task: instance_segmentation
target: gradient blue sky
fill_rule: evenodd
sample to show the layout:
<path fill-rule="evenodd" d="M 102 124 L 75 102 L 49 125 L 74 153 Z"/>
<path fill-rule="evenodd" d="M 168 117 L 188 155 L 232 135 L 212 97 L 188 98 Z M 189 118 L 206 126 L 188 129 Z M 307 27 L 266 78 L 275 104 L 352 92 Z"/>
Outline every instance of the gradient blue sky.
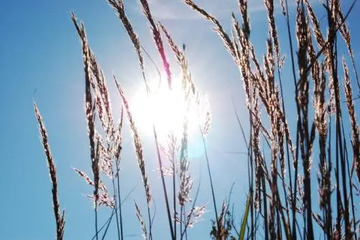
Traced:
<path fill-rule="evenodd" d="M 130 42 L 114 12 L 104 0 L 93 1 L 79 0 L 48 1 L 2 0 L 0 4 L 0 133 L 0 187 L 1 191 L 0 206 L 0 239 L 9 240 L 35 239 L 40 240 L 54 239 L 55 225 L 53 218 L 50 185 L 44 153 L 40 144 L 37 125 L 32 108 L 33 98 L 36 99 L 48 130 L 52 152 L 57 166 L 61 207 L 66 209 L 65 239 L 89 239 L 94 235 L 92 204 L 84 195 L 92 190 L 73 172 L 72 166 L 91 173 L 84 113 L 84 79 L 80 43 L 70 18 L 70 11 L 74 11 L 78 18 L 85 22 L 89 41 L 108 79 L 115 115 L 119 114 L 119 97 L 111 80 L 112 73 L 117 76 L 131 102 L 131 98 L 143 85 L 136 57 Z M 247 185 L 246 157 L 233 152 L 243 152 L 245 148 L 231 105 L 231 94 L 235 99 L 237 109 L 246 122 L 242 89 L 237 69 L 228 53 L 224 50 L 221 41 L 212 31 L 212 27 L 178 0 L 150 0 L 154 16 L 162 21 L 179 44 L 186 43 L 189 61 L 194 80 L 201 92 L 208 93 L 213 117 L 212 130 L 207 140 L 219 206 L 235 181 L 233 197 L 238 205 L 236 218 L 239 222 L 245 202 Z M 122 186 L 124 195 L 136 187 L 134 192 L 124 204 L 126 236 L 130 239 L 141 239 L 141 231 L 135 215 L 133 199 L 137 199 L 144 208 L 143 190 L 133 150 L 130 134 L 126 124 L 123 149 Z M 208 205 L 207 212 L 200 222 L 189 233 L 190 239 L 207 239 L 213 214 L 207 177 L 205 171 L 200 175 L 205 166 L 204 158 L 199 137 L 195 133 L 191 140 L 190 158 L 196 187 L 201 177 L 202 187 L 198 203 Z M 162 198 L 152 137 L 145 130 L 142 134 L 150 182 L 157 206 L 157 216 L 154 228 L 155 239 L 167 239 L 168 231 L 162 207 Z M 253 42 L 259 54 L 265 49 L 264 41 L 267 33 L 265 9 L 261 0 L 250 0 L 250 11 Z M 159 64 L 159 59 L 152 42 L 147 23 L 141 13 L 138 1 L 128 0 L 125 4 L 130 18 L 144 46 Z M 196 1 L 220 19 L 226 29 L 230 29 L 230 12 L 236 10 L 236 0 L 200 0 Z M 349 19 L 357 63 L 360 47 L 359 3 Z M 284 70 L 285 100 L 292 97 L 293 87 L 286 64 Z M 283 19 L 279 16 L 280 37 L 285 40 Z M 283 40 L 281 47 L 284 53 L 288 55 L 288 44 Z M 349 3 L 344 1 L 346 10 Z M 315 9 L 320 10 L 318 3 Z"/>

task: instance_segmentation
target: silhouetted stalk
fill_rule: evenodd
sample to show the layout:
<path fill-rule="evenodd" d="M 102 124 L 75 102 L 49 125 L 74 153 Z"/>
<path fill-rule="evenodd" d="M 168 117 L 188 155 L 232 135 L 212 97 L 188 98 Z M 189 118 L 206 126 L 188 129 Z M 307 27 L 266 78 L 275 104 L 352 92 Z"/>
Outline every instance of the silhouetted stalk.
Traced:
<path fill-rule="evenodd" d="M 114 215 L 115 211 L 113 208 L 111 215 L 110 216 L 104 224 L 99 228 L 98 233 L 99 234 L 105 227 L 105 230 L 102 237 L 102 240 L 106 238 L 105 237 L 107 233 L 107 231 L 111 223 L 111 221 Z M 96 233 L 92 238 L 91 240 L 94 240 L 96 237 Z"/>
<path fill-rule="evenodd" d="M 353 218 L 353 232 L 351 232 L 350 212 L 348 209 L 349 219 L 349 226 L 348 226 L 350 233 L 349 233 L 351 237 L 355 237 L 356 240 L 356 224 L 355 209 L 353 198 L 352 186 L 350 170 L 349 163 L 349 157 L 347 147 L 346 139 L 345 134 L 343 136 L 344 153 L 344 157 L 346 160 L 346 168 L 347 174 L 349 181 L 349 190 L 350 194 L 348 198 L 350 199 L 350 203 L 351 207 L 350 207 Z M 341 125 L 343 133 L 344 133 L 345 133 L 343 120 Z"/>
<path fill-rule="evenodd" d="M 110 217 L 105 223 L 99 230 L 99 232 L 106 226 L 102 239 L 103 240 L 104 240 L 110 226 L 111 221 L 114 215 L 114 211 L 112 211 L 112 213 Z"/>
<path fill-rule="evenodd" d="M 179 227 L 180 233 L 184 232 L 183 231 L 182 227 L 183 228 L 182 224 L 183 220 L 183 205 L 180 206 L 179 218 L 179 222 L 180 226 Z M 182 239 L 182 235 L 180 237 L 180 239 Z"/>
<path fill-rule="evenodd" d="M 345 234 L 345 238 L 348 239 L 350 238 L 349 225 L 349 219 L 348 198 L 347 194 L 346 171 L 346 162 L 344 156 L 343 145 L 342 140 L 341 121 L 342 115 L 340 106 L 339 85 L 338 76 L 337 53 L 336 21 L 334 18 L 336 18 L 338 9 L 337 6 L 338 2 L 335 0 L 329 8 L 329 1 L 327 1 L 328 14 L 329 34 L 329 47 L 328 51 L 330 64 L 330 74 L 331 74 L 334 86 L 335 103 L 336 111 L 336 146 L 337 178 L 339 178 L 339 160 L 341 165 L 341 169 L 343 193 L 344 208 Z M 338 209 L 338 232 L 340 235 L 340 212 Z M 341 201 L 340 192 L 338 192 L 338 208 L 340 207 Z M 339 179 L 336 180 L 339 182 Z"/>
<path fill-rule="evenodd" d="M 124 234 L 123 225 L 122 208 L 122 203 L 121 194 L 120 183 L 119 176 L 117 176 L 117 189 L 118 195 L 117 193 L 118 200 L 119 212 L 120 228 L 121 239 L 124 239 Z"/>
<path fill-rule="evenodd" d="M 120 232 L 121 240 L 125 239 L 124 238 L 123 222 L 122 211 L 122 199 L 121 194 L 120 175 L 120 154 L 122 149 L 121 144 L 122 146 L 122 136 L 123 118 L 123 114 L 124 112 L 122 107 L 120 115 L 119 132 L 119 143 L 117 151 L 115 154 L 115 163 L 116 173 L 115 173 L 117 188 L 116 187 L 117 193 L 118 204 L 115 203 L 116 209 L 118 206 L 119 212 Z M 116 192 L 114 188 L 114 193 Z M 114 199 L 116 198 L 115 196 Z"/>
<path fill-rule="evenodd" d="M 60 211 L 60 206 L 58 198 L 58 191 L 57 176 L 56 169 L 53 157 L 51 153 L 50 146 L 48 139 L 48 135 L 42 117 L 38 108 L 35 101 L 33 105 L 36 118 L 38 122 L 42 145 L 46 156 L 49 173 L 52 185 L 52 195 L 53 211 L 56 223 L 56 240 L 63 240 L 64 231 L 65 223 L 65 212 L 64 209 L 61 215 Z"/>
<path fill-rule="evenodd" d="M 173 158 L 172 164 L 173 172 L 172 180 L 173 182 L 173 216 L 173 222 L 174 230 L 175 240 L 177 237 L 176 216 L 177 209 L 176 200 L 176 166 L 176 161 L 174 156 Z M 181 223 L 180 221 L 180 235 L 181 234 L 182 221 Z M 179 236 L 181 236 L 181 240 L 182 239 L 182 235 Z"/>
<path fill-rule="evenodd" d="M 269 234 L 268 217 L 267 201 L 267 197 L 266 186 L 265 177 L 262 177 L 262 183 L 263 201 L 264 207 L 263 211 L 264 215 L 264 228 L 265 240 L 268 240 L 269 238 Z M 262 170 L 261 171 L 262 173 Z"/>
<path fill-rule="evenodd" d="M 254 171 L 253 160 L 254 162 L 253 155 L 253 146 L 251 143 L 248 150 L 250 153 L 248 159 L 248 165 L 249 185 L 249 194 L 253 200 L 254 191 L 253 187 Z M 250 128 L 249 136 L 250 136 L 249 140 L 252 144 L 253 140 L 253 116 L 251 110 L 252 112 L 253 106 L 253 101 L 251 97 L 250 96 L 249 102 L 250 100 L 250 110 L 248 110 L 249 114 Z M 251 205 L 250 206 L 250 223 L 251 221 L 250 232 L 253 233 L 254 231 L 254 201 L 252 201 Z M 254 234 L 251 234 L 251 239 L 254 239 Z"/>
<path fill-rule="evenodd" d="M 167 77 L 168 85 L 168 87 L 171 91 L 172 85 L 172 78 L 169 64 L 166 56 L 165 51 L 161 37 L 160 32 L 157 26 L 156 25 L 151 13 L 151 11 L 147 0 L 140 0 L 143 12 L 147 19 L 150 25 L 151 31 L 152 29 L 153 38 L 159 54 L 163 63 L 163 67 Z"/>
<path fill-rule="evenodd" d="M 218 237 L 220 236 L 221 230 L 218 215 L 217 209 L 216 205 L 215 194 L 212 177 L 209 160 L 207 150 L 207 148 L 204 135 L 202 130 L 203 129 L 199 128 L 201 133 L 203 145 L 205 156 L 206 161 L 207 165 L 207 169 L 210 183 L 212 198 L 214 209 L 215 216 L 217 228 L 217 233 L 220 235 L 216 237 Z"/>
<path fill-rule="evenodd" d="M 301 123 L 300 116 L 300 109 L 298 105 L 296 103 L 297 118 L 296 141 L 296 151 L 295 158 L 293 163 L 295 171 L 294 176 L 295 179 L 294 182 L 293 192 L 291 192 L 292 214 L 292 238 L 295 240 L 297 239 L 296 228 L 296 217 L 297 183 L 296 178 L 297 180 L 298 170 L 298 163 L 299 141 L 299 131 Z M 297 102 L 296 99 L 298 95 L 298 91 L 296 82 L 297 82 L 296 72 L 295 67 L 295 62 L 293 42 L 292 37 L 290 23 L 289 11 L 288 4 L 288 0 L 285 0 L 285 13 L 287 32 L 290 51 L 291 61 L 292 77 L 293 77 L 295 97 L 295 102 Z M 290 169 L 290 165 L 289 163 L 289 167 Z"/>
<path fill-rule="evenodd" d="M 147 81 L 145 70 L 144 59 L 141 50 L 141 46 L 140 41 L 138 37 L 133 28 L 133 27 L 126 14 L 124 5 L 123 0 L 107 0 L 107 1 L 114 9 L 117 12 L 118 16 L 122 23 L 135 49 L 137 54 L 142 75 L 144 82 L 146 86 L 146 90 L 148 91 L 150 90 Z"/>
<path fill-rule="evenodd" d="M 164 175 L 162 162 L 160 152 L 157 134 L 154 123 L 153 126 L 153 133 L 155 140 L 157 154 L 158 162 L 160 170 L 162 184 L 165 201 L 167 214 L 168 220 L 169 225 L 172 239 L 176 239 L 174 233 L 172 222 L 170 210 L 170 206 L 168 198 L 167 190 L 165 182 L 165 178 Z"/>
<path fill-rule="evenodd" d="M 355 109 L 354 103 L 352 97 L 352 90 L 350 78 L 348 69 L 344 58 L 343 60 L 344 79 L 345 81 L 344 88 L 349 116 L 352 130 L 352 138 L 351 143 L 352 141 L 353 164 L 354 168 L 358 169 L 358 165 L 360 156 L 359 155 L 360 151 L 359 136 L 354 107 Z M 349 182 L 350 195 L 352 210 L 353 219 L 353 223 L 355 239 L 357 238 L 356 227 L 357 224 L 356 221 L 353 192 L 352 188 L 352 173 L 350 170 L 350 165 L 348 160 L 348 156 L 346 146 L 346 142 L 344 141 L 346 155 L 347 163 L 347 167 Z M 345 126 L 342 122 L 342 128 Z M 345 133 L 343 138 L 345 139 Z M 343 129 L 344 134 L 345 130 Z"/>
<path fill-rule="evenodd" d="M 351 206 L 353 221 L 353 229 L 354 239 L 358 239 L 357 236 L 357 221 L 355 213 L 355 206 L 353 190 L 352 184 L 352 180 L 349 161 L 348 160 L 348 153 L 346 158 L 347 160 L 347 169 L 349 181 L 350 187 L 349 185 L 350 196 Z M 347 152 L 346 148 L 345 151 Z"/>
<path fill-rule="evenodd" d="M 298 61 L 300 76 L 298 83 L 299 91 L 296 96 L 297 97 L 296 102 L 300 109 L 299 121 L 301 122 L 299 132 L 301 156 L 303 161 L 304 181 L 304 196 L 303 201 L 306 214 L 304 214 L 305 225 L 304 232 L 308 239 L 314 239 L 313 232 L 312 216 L 311 197 L 311 170 L 310 159 L 313 141 L 315 137 L 315 128 L 313 123 L 310 135 L 309 133 L 308 116 L 309 84 L 306 68 L 307 61 L 307 54 L 308 42 L 307 38 L 308 26 L 306 20 L 303 1 L 297 1 L 297 36 L 299 49 L 298 52 Z"/>
<path fill-rule="evenodd" d="M 327 176 L 329 181 L 326 190 L 327 198 L 326 207 L 327 205 L 326 211 L 327 217 L 326 224 L 327 235 L 328 239 L 331 239 L 333 233 L 332 224 L 332 216 L 331 197 L 331 178 L 330 180 L 331 175 L 332 163 L 331 159 L 332 153 L 332 144 L 331 146 L 332 133 L 331 128 L 332 130 L 332 118 L 330 115 L 329 120 L 329 125 L 328 136 L 329 134 L 328 143 L 328 165 Z"/>
<path fill-rule="evenodd" d="M 119 240 L 122 239 L 124 238 L 121 236 L 122 232 L 120 230 L 120 226 L 118 212 L 118 202 L 117 204 L 118 198 L 117 200 L 116 194 L 117 190 L 115 186 L 114 174 L 112 174 L 112 185 L 114 193 L 114 198 L 115 208 L 114 206 L 115 213 L 116 223 L 117 231 L 117 235 Z"/>
<path fill-rule="evenodd" d="M 99 187 L 99 157 L 100 159 L 99 152 L 99 147 L 100 143 L 99 139 L 97 139 L 96 150 L 96 152 L 94 160 L 92 160 L 92 169 L 94 177 L 94 192 L 93 190 L 94 198 L 94 206 L 95 222 L 96 240 L 98 240 L 98 207 L 99 195 L 98 191 Z"/>
<path fill-rule="evenodd" d="M 286 145 L 286 153 L 288 169 L 289 179 L 289 184 L 290 196 L 293 192 L 292 187 L 292 172 L 290 160 L 289 144 L 289 137 L 286 133 L 285 135 Z M 286 111 L 285 107 L 282 83 L 281 73 L 279 67 L 278 68 L 278 72 L 280 91 L 282 101 L 283 121 L 284 122 L 286 122 Z M 286 189 L 285 175 L 282 171 L 283 192 L 285 197 L 288 195 Z M 287 221 L 290 225 L 289 205 L 287 200 L 285 198 L 285 202 L 286 206 L 285 205 L 287 216 Z M 289 228 L 290 232 L 291 235 L 291 228 Z"/>

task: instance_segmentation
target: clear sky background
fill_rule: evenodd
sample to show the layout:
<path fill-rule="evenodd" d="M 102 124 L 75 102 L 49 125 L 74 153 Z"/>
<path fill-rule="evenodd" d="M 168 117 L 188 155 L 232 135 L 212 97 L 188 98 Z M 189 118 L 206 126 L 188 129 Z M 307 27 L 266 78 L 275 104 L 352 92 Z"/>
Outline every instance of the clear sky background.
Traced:
<path fill-rule="evenodd" d="M 120 110 L 120 100 L 111 78 L 113 74 L 117 76 L 131 102 L 137 92 L 144 88 L 133 47 L 113 10 L 104 0 L 91 1 L 81 0 L 46 1 L 0 0 L 0 165 L 0 239 L 9 240 L 35 239 L 40 240 L 54 239 L 55 227 L 52 210 L 51 187 L 44 153 L 39 140 L 38 128 L 31 103 L 36 99 L 47 128 L 52 152 L 57 165 L 60 202 L 62 208 L 66 209 L 65 239 L 91 239 L 94 233 L 92 203 L 84 196 L 92 190 L 73 171 L 72 166 L 91 173 L 84 107 L 84 76 L 80 43 L 70 17 L 70 11 L 74 11 L 78 18 L 85 22 L 89 41 L 108 80 L 114 113 L 118 117 Z M 228 195 L 231 185 L 235 183 L 232 197 L 237 205 L 235 217 L 239 223 L 246 200 L 247 182 L 247 156 L 240 154 L 246 150 L 234 113 L 231 98 L 232 94 L 241 117 L 246 120 L 242 86 L 236 66 L 209 24 L 178 0 L 149 0 L 154 16 L 166 26 L 178 44 L 186 43 L 186 50 L 194 80 L 201 93 L 208 94 L 213 117 L 212 129 L 207 139 L 219 209 L 223 199 Z M 126 123 L 125 127 L 121 177 L 124 196 L 135 188 L 124 204 L 125 228 L 127 239 L 141 239 L 141 230 L 135 215 L 133 199 L 137 199 L 145 212 L 145 208 L 142 184 L 133 151 L 131 135 Z M 198 205 L 207 204 L 207 212 L 189 233 L 190 239 L 208 239 L 213 213 L 203 150 L 198 134 L 192 134 L 190 141 L 190 159 L 196 188 L 201 178 L 202 182 Z M 163 208 L 162 193 L 151 131 L 142 128 L 141 132 L 150 182 L 157 206 L 157 215 L 154 228 L 154 239 L 166 239 L 169 235 Z M 127 12 L 144 46 L 160 67 L 160 62 L 152 41 L 149 28 L 137 0 L 124 0 Z M 252 40 L 259 54 L 264 53 L 267 31 L 266 14 L 262 0 L 249 0 L 252 30 Z M 198 0 L 199 4 L 220 19 L 227 31 L 231 28 L 230 13 L 237 10 L 236 0 Z M 360 31 L 359 20 L 360 6 L 358 3 L 349 18 L 356 61 L 360 63 Z M 293 102 L 293 89 L 288 63 L 284 68 L 285 103 L 288 97 Z M 277 14 L 283 53 L 289 56 L 283 19 L 277 7 Z M 321 6 L 314 1 L 315 10 L 321 12 Z M 147 58 L 148 71 L 154 71 Z M 345 0 L 344 9 L 348 8 L 350 1 Z M 170 62 L 175 63 L 173 56 L 169 54 Z M 172 64 L 175 73 L 178 66 Z M 108 214 L 108 209 L 101 209 L 104 213 Z M 286 105 L 290 112 L 292 104 Z"/>

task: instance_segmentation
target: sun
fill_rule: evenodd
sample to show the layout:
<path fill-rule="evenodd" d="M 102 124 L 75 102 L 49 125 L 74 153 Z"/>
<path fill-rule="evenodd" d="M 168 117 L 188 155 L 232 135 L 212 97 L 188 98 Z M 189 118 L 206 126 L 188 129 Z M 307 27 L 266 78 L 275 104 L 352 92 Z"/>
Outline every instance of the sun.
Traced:
<path fill-rule="evenodd" d="M 146 92 L 145 87 L 141 88 L 136 92 L 132 101 L 132 110 L 138 128 L 143 132 L 150 134 L 152 133 L 152 126 L 154 124 L 158 133 L 164 135 L 171 133 L 175 135 L 175 137 L 181 138 L 183 134 L 185 124 L 187 127 L 187 134 L 190 135 L 194 133 L 199 127 L 200 122 L 199 113 L 199 109 L 194 98 L 185 99 L 185 94 L 181 86 L 181 79 L 177 81 L 173 81 L 172 88 L 169 90 L 167 83 L 163 81 L 161 83 L 154 81 L 149 83 L 150 89 L 149 93 Z"/>

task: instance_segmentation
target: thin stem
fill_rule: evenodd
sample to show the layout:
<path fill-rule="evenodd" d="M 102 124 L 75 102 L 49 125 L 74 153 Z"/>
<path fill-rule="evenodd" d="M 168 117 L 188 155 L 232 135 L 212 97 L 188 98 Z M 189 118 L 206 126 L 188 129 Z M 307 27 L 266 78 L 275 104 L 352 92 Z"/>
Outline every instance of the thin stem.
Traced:
<path fill-rule="evenodd" d="M 114 175 L 112 171 L 112 184 L 114 192 L 114 199 L 115 207 L 114 207 L 116 219 L 116 223 L 118 239 L 120 240 L 120 235 L 121 237 L 120 230 L 119 221 L 118 210 L 116 194 L 115 195 L 116 191 L 114 179 Z M 121 239 L 123 239 L 122 236 Z"/>
<path fill-rule="evenodd" d="M 173 228 L 170 210 L 170 208 L 167 191 L 164 175 L 162 162 L 160 152 L 157 134 L 154 123 L 153 125 L 153 132 L 155 140 L 156 147 L 157 153 L 158 163 L 159 165 L 161 178 L 163 190 L 165 201 L 168 219 L 169 226 L 171 234 L 172 239 L 175 240 L 175 234 Z"/>
<path fill-rule="evenodd" d="M 97 204 L 95 201 L 94 215 L 95 213 L 95 228 L 96 236 L 96 240 L 98 240 L 98 217 L 97 208 Z"/>
<path fill-rule="evenodd" d="M 113 209 L 111 216 L 109 218 L 99 230 L 99 232 L 106 226 L 102 239 L 103 240 L 104 240 L 108 230 L 111 222 L 114 215 L 114 211 L 115 212 Z M 94 236 L 92 239 L 93 239 L 96 237 Z"/>
<path fill-rule="evenodd" d="M 123 227 L 122 210 L 122 206 L 121 193 L 120 186 L 119 173 L 117 177 L 117 183 L 118 199 L 119 205 L 118 203 L 119 207 L 119 213 L 120 225 L 120 229 L 121 239 L 124 239 L 123 232 Z"/>
<path fill-rule="evenodd" d="M 203 132 L 200 126 L 199 128 L 201 133 L 203 145 L 205 156 L 206 161 L 207 165 L 207 169 L 210 182 L 211 191 L 212 195 L 212 199 L 214 208 L 216 221 L 218 232 L 219 235 L 220 233 L 220 228 L 217 211 L 215 196 L 215 193 L 213 184 L 212 175 L 211 173 L 209 160 L 207 150 L 205 139 Z"/>

